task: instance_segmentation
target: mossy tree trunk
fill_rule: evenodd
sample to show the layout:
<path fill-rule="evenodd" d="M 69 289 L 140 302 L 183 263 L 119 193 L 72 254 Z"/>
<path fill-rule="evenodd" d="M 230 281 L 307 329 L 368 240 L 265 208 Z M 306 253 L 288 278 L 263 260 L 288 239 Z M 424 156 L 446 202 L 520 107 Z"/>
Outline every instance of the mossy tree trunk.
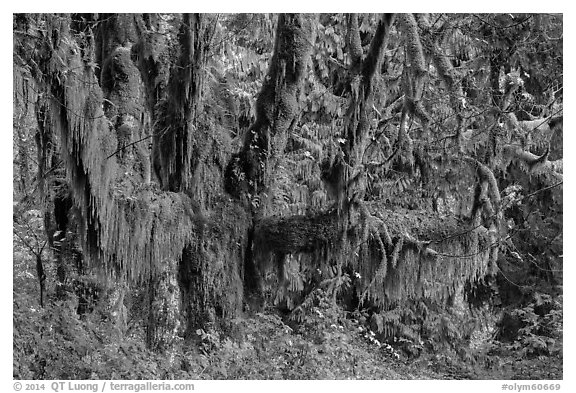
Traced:
<path fill-rule="evenodd" d="M 79 238 L 86 258 L 115 278 L 114 288 L 110 288 L 110 313 L 118 318 L 118 326 L 125 326 L 123 303 L 125 283 L 147 284 L 150 289 L 150 314 L 148 330 L 148 345 L 161 351 L 171 348 L 177 334 L 181 334 L 182 304 L 181 287 L 187 292 L 201 292 L 196 298 L 215 300 L 224 293 L 204 284 L 208 281 L 214 286 L 218 267 L 210 258 L 218 258 L 240 266 L 244 253 L 230 247 L 235 256 L 198 252 L 201 262 L 209 271 L 202 271 L 199 285 L 183 287 L 180 267 L 183 251 L 197 241 L 200 228 L 208 226 L 213 232 L 221 220 L 206 221 L 193 200 L 205 179 L 200 176 L 193 177 L 196 163 L 192 160 L 201 139 L 196 134 L 195 114 L 200 102 L 203 60 L 213 27 L 200 15 L 183 15 L 176 54 L 168 54 L 167 41 L 149 39 L 158 32 L 145 30 L 155 24 L 138 15 L 39 15 L 22 15 L 21 38 L 15 45 L 19 57 L 15 58 L 17 70 L 32 77 L 46 97 L 44 129 L 46 135 L 56 135 L 61 142 L 60 151 L 66 172 L 74 205 L 78 212 Z M 242 291 L 229 291 L 237 300 L 226 300 L 230 309 L 238 310 Z M 202 310 L 186 308 L 186 315 L 202 314 Z M 154 151 L 155 179 L 151 175 L 151 157 Z M 243 272 L 231 269 L 230 273 L 237 281 Z M 234 238 L 233 243 L 242 246 L 242 239 Z M 154 66 L 155 74 L 150 73 L 146 66 Z M 224 250 L 226 246 L 227 237 L 220 245 Z M 36 51 L 27 51 L 29 46 L 37 47 Z M 148 147 L 152 135 L 152 152 Z M 220 218 L 229 213 L 220 211 Z M 177 66 L 169 68 L 174 59 Z M 201 184 L 192 184 L 193 178 Z M 208 138 L 206 144 L 215 140 Z"/>
<path fill-rule="evenodd" d="M 201 93 L 206 51 L 210 36 L 209 16 L 195 14 L 184 14 L 177 37 L 177 52 L 168 57 L 154 59 L 155 73 L 148 73 L 151 59 L 147 59 L 143 49 L 147 48 L 154 53 L 161 53 L 168 49 L 163 41 L 151 43 L 146 33 L 151 33 L 143 19 L 122 15 L 111 17 L 116 23 L 100 35 L 101 41 L 98 46 L 101 50 L 103 61 L 101 81 L 105 96 L 111 104 L 105 112 L 115 125 L 118 142 L 117 159 L 126 169 L 132 172 L 131 182 L 150 184 L 153 169 L 156 180 L 163 191 L 174 193 L 187 193 L 195 201 L 197 197 L 192 191 L 192 175 L 195 167 L 197 112 L 201 107 Z M 182 286 L 180 278 L 180 258 L 168 257 L 156 262 L 158 267 L 148 280 L 149 312 L 147 339 L 149 347 L 162 351 L 171 349 L 175 339 L 182 329 L 183 292 L 205 292 L 205 287 Z M 200 309 L 195 309 L 188 315 L 205 313 Z M 147 149 L 150 137 L 152 137 L 152 151 Z M 169 59 L 177 63 L 170 69 Z M 132 57 L 142 58 L 135 64 Z M 133 34 L 138 31 L 142 32 L 141 37 Z M 119 35 L 115 36 L 109 32 L 118 31 Z M 152 227 L 152 233 L 161 229 Z M 131 44 L 136 44 L 132 51 Z"/>
<path fill-rule="evenodd" d="M 348 16 L 349 30 L 347 36 L 348 51 L 351 57 L 351 64 L 348 79 L 349 100 L 345 126 L 340 137 L 345 141 L 341 150 L 335 156 L 325 160 L 323 164 L 323 178 L 336 200 L 336 209 L 313 216 L 296 216 L 280 219 L 273 217 L 258 217 L 255 228 L 254 260 L 259 264 L 268 265 L 270 258 L 278 265 L 280 278 L 282 274 L 284 259 L 287 254 L 308 253 L 316 254 L 326 260 L 332 256 L 343 262 L 348 256 L 347 251 L 350 245 L 347 236 L 352 231 L 358 231 L 357 225 L 366 226 L 367 215 L 364 211 L 358 214 L 357 207 L 363 199 L 364 188 L 362 159 L 368 135 L 369 114 L 373 105 L 375 76 L 380 69 L 382 56 L 394 17 L 390 14 L 384 14 L 379 21 L 368 51 L 364 54 L 360 42 L 357 15 Z M 253 136 L 248 135 L 243 152 L 254 146 Z M 268 152 L 264 144 L 251 150 Z M 260 122 L 258 118 L 252 129 L 258 130 Z M 267 102 L 274 102 L 274 95 L 272 99 L 268 98 Z M 270 72 L 275 72 L 272 64 Z M 260 136 L 259 132 L 251 135 Z M 248 169 L 254 168 L 253 164 Z"/>
<path fill-rule="evenodd" d="M 369 123 L 374 101 L 374 86 L 381 67 L 382 55 L 387 45 L 391 27 L 394 20 L 394 14 L 383 14 L 379 20 L 368 50 L 364 55 L 360 42 L 360 33 L 358 29 L 357 15 L 350 15 L 351 22 L 348 34 L 349 38 L 348 50 L 353 60 L 351 65 L 349 78 L 350 82 L 350 94 L 346 120 L 346 127 L 343 137 L 345 141 L 342 151 L 344 164 L 344 170 L 340 171 L 338 182 L 341 186 L 339 192 L 338 200 L 346 204 L 353 199 L 363 200 L 366 183 L 357 178 L 364 176 L 363 159 L 367 141 L 369 136 Z"/>
<path fill-rule="evenodd" d="M 211 35 L 209 23 L 211 18 L 207 15 L 193 14 L 185 14 L 178 35 L 178 51 L 176 63 L 170 73 L 165 99 L 155 114 L 154 120 L 160 123 L 155 126 L 153 163 L 155 171 L 162 189 L 173 192 L 190 191 L 193 174 L 194 167 L 194 144 L 197 113 L 202 108 L 201 93 L 204 68 L 206 61 L 206 53 Z"/>
<path fill-rule="evenodd" d="M 308 255 L 310 263 L 334 264 L 337 272 L 329 287 L 337 291 L 345 264 L 359 273 L 356 288 L 358 297 L 362 300 L 369 299 L 380 305 L 408 298 L 429 296 L 444 299 L 452 280 L 462 284 L 467 278 L 485 274 L 490 255 L 478 245 L 488 236 L 481 230 L 472 230 L 454 242 L 442 242 L 434 247 L 445 252 L 446 257 L 464 250 L 473 256 L 463 262 L 457 259 L 436 260 L 438 252 L 428 247 L 431 242 L 419 241 L 407 229 L 397 225 L 397 216 L 391 212 L 373 212 L 364 200 L 365 180 L 364 155 L 371 128 L 369 123 L 373 112 L 375 88 L 383 54 L 387 44 L 394 18 L 393 14 L 381 15 L 367 52 L 361 47 L 357 15 L 347 15 L 348 29 L 346 44 L 350 60 L 348 80 L 348 105 L 344 126 L 339 136 L 340 149 L 332 156 L 325 158 L 321 165 L 322 177 L 329 194 L 334 195 L 335 205 L 321 214 L 283 217 L 256 217 L 254 233 L 253 258 L 256 265 L 265 268 L 271 265 L 277 265 L 280 281 L 284 276 L 283 267 L 288 255 Z M 406 44 L 407 64 L 403 75 L 404 95 L 402 115 L 398 128 L 397 149 L 387 160 L 395 160 L 412 174 L 413 159 L 412 141 L 408 132 L 409 117 L 416 117 L 425 125 L 430 119 L 421 101 L 426 73 L 424 54 L 415 17 L 410 14 L 398 16 Z M 433 289 L 427 288 L 426 282 L 432 275 L 446 283 L 447 287 Z M 433 226 L 437 216 L 428 219 Z M 425 279 L 419 272 L 426 270 Z"/>
<path fill-rule="evenodd" d="M 278 20 L 274 51 L 256 103 L 256 119 L 246 134 L 241 151 L 233 156 L 226 169 L 226 191 L 242 200 L 251 207 L 252 218 L 261 219 L 270 213 L 269 207 L 270 203 L 269 198 L 274 181 L 274 175 L 277 171 L 283 157 L 289 135 L 298 121 L 300 92 L 306 73 L 315 33 L 315 16 L 307 14 L 280 14 Z M 253 239 L 253 229 L 249 229 L 249 251 L 246 259 L 245 272 L 245 286 L 251 292 L 259 292 L 260 278 L 259 266 L 255 261 Z"/>
<path fill-rule="evenodd" d="M 280 14 L 278 20 L 274 52 L 265 78 L 256 103 L 256 120 L 245 135 L 242 150 L 234 156 L 227 168 L 227 191 L 233 195 L 251 198 L 260 194 L 266 189 L 270 187 L 278 160 L 283 155 L 291 127 L 295 127 L 298 117 L 300 92 L 306 72 L 312 45 L 314 30 L 314 16 L 305 14 Z"/>

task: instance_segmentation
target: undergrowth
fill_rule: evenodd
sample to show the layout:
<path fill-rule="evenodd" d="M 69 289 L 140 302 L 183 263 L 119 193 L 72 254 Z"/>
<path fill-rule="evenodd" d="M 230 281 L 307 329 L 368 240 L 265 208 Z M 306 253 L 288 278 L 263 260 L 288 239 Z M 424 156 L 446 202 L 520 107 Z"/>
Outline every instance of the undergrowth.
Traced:
<path fill-rule="evenodd" d="M 534 321 L 531 311 L 535 305 L 528 305 L 524 311 L 519 311 L 525 323 L 517 340 L 506 344 L 495 341 L 475 350 L 476 356 L 464 361 L 459 354 L 447 350 L 434 352 L 423 350 L 416 354 L 406 346 L 406 338 L 386 342 L 370 322 L 357 313 L 347 313 L 323 291 L 318 290 L 305 314 L 297 321 L 272 310 L 242 315 L 217 328 L 197 329 L 190 338 L 184 339 L 173 350 L 163 354 L 154 353 L 146 349 L 142 335 L 136 333 L 123 335 L 99 307 L 81 317 L 77 313 L 77 301 L 73 294 L 65 301 L 52 301 L 44 308 L 37 307 L 32 297 L 20 293 L 14 303 L 14 378 L 23 379 L 314 379 L 460 379 L 561 378 L 561 341 L 555 343 L 545 352 L 532 340 L 558 324 L 556 308 Z"/>

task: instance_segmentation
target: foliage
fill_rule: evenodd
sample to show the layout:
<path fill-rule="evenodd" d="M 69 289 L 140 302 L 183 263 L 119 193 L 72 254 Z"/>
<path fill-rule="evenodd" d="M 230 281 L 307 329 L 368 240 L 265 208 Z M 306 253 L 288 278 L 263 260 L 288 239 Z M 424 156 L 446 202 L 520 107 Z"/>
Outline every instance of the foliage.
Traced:
<path fill-rule="evenodd" d="M 199 331 L 203 346 L 210 346 L 211 352 L 206 355 L 206 364 L 201 377 L 211 379 L 301 379 L 384 378 L 397 378 L 401 376 L 395 368 L 402 367 L 401 363 L 394 363 L 392 352 L 383 345 L 381 349 L 368 332 L 354 321 L 347 319 L 339 308 L 332 303 L 330 297 L 318 291 L 312 311 L 299 325 L 289 321 L 285 322 L 275 314 L 259 313 L 247 319 L 239 319 L 231 321 L 236 333 L 227 337 Z M 385 359 L 390 362 L 386 368 L 378 364 Z"/>
<path fill-rule="evenodd" d="M 79 318 L 76 312 L 76 300 L 72 299 L 61 303 L 55 301 L 48 307 L 41 309 L 33 307 L 27 308 L 22 305 L 15 305 L 14 320 L 14 378 L 23 379 L 140 379 L 155 378 L 160 379 L 183 378 L 184 374 L 174 375 L 170 367 L 169 358 L 150 352 L 140 338 L 121 338 L 121 334 L 110 320 L 102 319 L 103 315 L 96 312 L 85 318 Z"/>
<path fill-rule="evenodd" d="M 281 14 L 109 14 L 14 14 L 14 267 L 14 297 L 14 376 L 21 378 L 331 378 L 402 377 L 398 372 L 382 370 L 381 362 L 409 373 L 402 361 L 430 361 L 436 371 L 446 367 L 457 376 L 472 377 L 481 363 L 506 361 L 514 350 L 523 358 L 554 363 L 561 357 L 563 168 L 562 16 L 545 14 Z M 46 286 L 46 308 L 37 308 L 35 279 Z M 490 344 L 493 321 L 500 317 L 499 343 Z M 457 369 L 458 360 L 471 367 Z"/>
<path fill-rule="evenodd" d="M 549 295 L 535 292 L 532 297 L 532 301 L 522 308 L 516 308 L 511 310 L 501 322 L 501 339 L 512 338 L 512 342 L 502 344 L 503 348 L 515 352 L 521 358 L 533 357 L 543 355 L 555 355 L 562 351 L 562 347 L 558 345 L 558 341 L 562 336 L 562 326 L 563 322 L 562 313 L 562 296 L 553 298 Z M 508 332 L 505 336 L 504 332 L 511 329 L 515 330 L 515 332 Z"/>

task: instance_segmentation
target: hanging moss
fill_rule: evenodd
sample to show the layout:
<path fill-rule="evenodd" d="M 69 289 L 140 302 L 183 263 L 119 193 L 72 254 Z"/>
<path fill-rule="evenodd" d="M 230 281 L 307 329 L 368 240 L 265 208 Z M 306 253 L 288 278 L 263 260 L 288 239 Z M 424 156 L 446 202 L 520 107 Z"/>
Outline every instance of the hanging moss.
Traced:
<path fill-rule="evenodd" d="M 251 224 L 248 213 L 218 194 L 229 142 L 218 129 L 196 126 L 189 104 L 200 95 L 198 70 L 182 66 L 196 60 L 199 48 L 192 47 L 194 30 L 187 30 L 180 35 L 190 52 L 182 55 L 179 71 L 174 71 L 167 90 L 174 95 L 160 101 L 155 113 L 158 148 L 156 162 L 162 190 L 153 185 L 141 184 L 123 170 L 125 164 L 113 154 L 118 148 L 118 132 L 125 123 L 114 129 L 101 105 L 104 97 L 91 67 L 84 64 L 78 47 L 71 41 L 57 40 L 46 72 L 53 95 L 49 112 L 50 127 L 61 136 L 65 163 L 75 201 L 83 217 L 83 245 L 89 257 L 112 273 L 140 283 L 151 278 L 166 292 L 175 285 L 174 280 L 162 281 L 167 270 L 174 271 L 179 266 L 179 284 L 184 290 L 181 298 L 190 329 L 203 322 L 233 315 L 241 308 L 244 269 L 239 263 L 247 250 L 262 269 L 268 269 L 273 262 L 284 280 L 286 267 L 294 271 L 293 264 L 319 263 L 335 267 L 339 278 L 344 266 L 360 273 L 358 293 L 376 303 L 421 297 L 445 300 L 465 281 L 482 276 L 489 271 L 491 232 L 480 228 L 455 237 L 449 236 L 468 227 L 468 223 L 423 212 L 385 209 L 381 206 L 349 201 L 347 214 L 332 210 L 317 215 L 263 218 L 256 223 L 251 249 L 246 235 Z M 237 176 L 244 175 L 243 184 L 271 175 L 268 158 L 283 152 L 286 136 L 294 120 L 298 84 L 305 70 L 306 53 L 309 49 L 308 18 L 286 16 L 277 42 L 279 54 L 262 91 L 256 122 L 240 155 Z M 103 84 L 110 100 L 117 107 L 107 109 L 109 116 L 136 115 L 140 109 L 129 97 L 136 93 L 130 78 L 137 81 L 126 50 L 122 49 L 113 54 L 107 67 L 120 69 L 117 73 L 105 69 Z M 308 190 L 293 188 L 293 199 L 308 205 Z M 288 280 L 290 291 L 303 290 L 304 282 L 296 278 Z M 313 172 L 317 175 L 318 167 L 299 168 L 302 175 Z M 186 28 L 198 28 L 198 20 Z M 120 85 L 127 89 L 114 90 Z"/>
<path fill-rule="evenodd" d="M 162 189 L 178 192 L 190 190 L 197 155 L 196 136 L 198 115 L 202 110 L 202 94 L 204 75 L 203 67 L 205 66 L 208 47 L 212 32 L 210 28 L 210 16 L 197 14 L 185 14 L 177 37 L 179 44 L 176 48 L 176 65 L 171 70 L 165 93 L 155 106 L 154 118 L 154 138 L 153 165 Z M 140 61 L 141 73 L 151 66 L 158 72 L 158 62 L 149 56 Z M 150 80 L 150 76 L 144 76 L 149 91 L 153 85 L 155 91 L 159 86 L 155 80 Z M 141 57 L 144 47 L 140 47 L 137 52 Z"/>
<path fill-rule="evenodd" d="M 244 254 L 247 248 L 247 240 L 246 233 L 250 222 L 245 211 L 235 204 L 222 200 L 220 205 L 206 221 L 204 225 L 196 232 L 195 241 L 185 248 L 179 274 L 184 296 L 183 301 L 188 331 L 192 331 L 199 326 L 203 326 L 207 323 L 214 323 L 223 318 L 229 318 L 236 315 L 241 311 L 243 302 L 243 283 L 244 279 L 242 265 L 237 262 L 244 260 Z"/>
<path fill-rule="evenodd" d="M 261 269 L 279 268 L 274 262 L 283 264 L 286 256 L 308 254 L 321 261 L 324 266 L 335 263 L 341 268 L 348 266 L 359 274 L 356 290 L 360 301 L 368 300 L 379 305 L 410 299 L 428 298 L 441 302 L 447 301 L 465 282 L 479 278 L 491 273 L 495 257 L 493 243 L 490 232 L 483 227 L 467 230 L 471 223 L 458 221 L 454 218 L 432 215 L 428 211 L 384 210 L 379 204 L 370 204 L 355 222 L 345 227 L 338 219 L 335 211 L 314 216 L 295 216 L 283 218 L 268 218 L 260 221 L 255 228 L 254 252 Z M 300 259 L 301 263 L 307 263 L 308 259 Z M 323 254 L 317 252 L 324 248 Z M 452 236 L 460 232 L 461 236 Z"/>
<path fill-rule="evenodd" d="M 207 213 L 186 194 L 161 191 L 153 185 L 142 184 L 134 174 L 127 174 L 123 165 L 113 153 L 117 148 L 117 140 L 102 107 L 104 97 L 91 67 L 86 67 L 73 40 L 63 41 L 55 45 L 53 57 L 61 60 L 51 62 L 47 72 L 53 95 L 49 110 L 49 125 L 62 139 L 62 154 L 70 181 L 74 201 L 82 215 L 82 244 L 88 259 L 112 275 L 117 275 L 134 282 L 144 282 L 155 277 L 161 285 L 163 275 L 181 260 L 189 261 L 192 254 L 195 266 L 201 267 L 201 287 L 212 290 L 209 299 L 202 299 L 202 305 L 218 303 L 223 314 L 231 315 L 239 309 L 242 298 L 242 272 L 237 261 L 242 261 L 246 246 L 244 238 L 248 220 L 244 211 L 233 206 L 226 200 L 218 199 L 214 183 L 203 200 L 221 208 Z M 142 109 L 129 100 L 136 93 L 137 75 L 126 50 L 121 48 L 114 52 L 103 76 L 108 79 L 104 85 L 110 101 L 115 104 L 115 109 L 108 108 L 110 116 L 126 114 L 135 115 Z M 202 138 L 207 146 L 199 159 L 219 161 L 222 167 L 226 158 L 217 137 Z M 212 177 L 216 183 L 220 179 L 210 166 L 198 165 L 197 181 L 202 182 Z M 191 250 L 186 256 L 184 250 Z"/>

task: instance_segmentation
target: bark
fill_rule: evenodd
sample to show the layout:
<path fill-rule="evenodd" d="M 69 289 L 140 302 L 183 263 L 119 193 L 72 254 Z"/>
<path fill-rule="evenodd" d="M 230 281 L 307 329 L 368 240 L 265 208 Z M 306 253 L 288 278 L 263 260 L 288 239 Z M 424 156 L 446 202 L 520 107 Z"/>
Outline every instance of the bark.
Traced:
<path fill-rule="evenodd" d="M 139 71 L 133 63 L 130 57 L 130 49 L 119 45 L 110 52 L 104 63 L 101 80 L 105 101 L 104 109 L 106 117 L 112 122 L 116 135 L 118 148 L 115 153 L 125 172 L 134 176 L 134 182 L 149 184 L 151 179 L 150 172 L 151 171 L 149 144 L 147 140 L 149 133 L 142 89 Z"/>
<path fill-rule="evenodd" d="M 40 306 L 44 308 L 44 303 L 45 285 L 46 275 L 44 269 L 43 262 L 41 254 L 42 250 L 40 250 L 40 252 L 35 256 L 36 258 L 36 268 L 37 276 L 39 281 L 40 293 Z"/>
<path fill-rule="evenodd" d="M 147 326 L 147 346 L 151 349 L 158 352 L 169 352 L 174 350 L 177 338 L 180 333 L 181 325 L 181 294 L 179 286 L 177 273 L 178 269 L 178 265 L 177 261 L 171 260 L 166 260 L 161 263 L 161 271 L 149 280 L 148 286 L 149 292 L 148 296 L 149 302 L 149 318 Z"/>
<path fill-rule="evenodd" d="M 35 137 L 37 152 L 37 159 L 38 165 L 37 174 L 37 178 L 39 198 L 39 202 L 43 212 L 44 218 L 44 224 L 50 245 L 52 245 L 53 234 L 56 230 L 54 221 L 53 212 L 51 208 L 53 201 L 52 189 L 48 180 L 47 176 L 54 152 L 53 137 L 46 125 L 49 120 L 47 112 L 47 107 L 45 102 L 38 102 L 36 110 L 36 114 L 38 123 L 38 128 Z"/>
<path fill-rule="evenodd" d="M 399 18 L 402 23 L 403 29 L 406 36 L 406 48 L 409 65 L 413 79 L 411 87 L 411 97 L 416 101 L 422 99 L 422 94 L 424 82 L 424 78 L 427 74 L 424 55 L 417 22 L 413 14 L 402 14 Z"/>
<path fill-rule="evenodd" d="M 309 253 L 337 244 L 343 228 L 336 211 L 332 210 L 315 216 L 292 216 L 287 218 L 271 217 L 260 220 L 255 226 L 254 242 L 255 248 L 258 252 L 263 254 L 276 253 L 286 255 L 286 254 Z"/>

